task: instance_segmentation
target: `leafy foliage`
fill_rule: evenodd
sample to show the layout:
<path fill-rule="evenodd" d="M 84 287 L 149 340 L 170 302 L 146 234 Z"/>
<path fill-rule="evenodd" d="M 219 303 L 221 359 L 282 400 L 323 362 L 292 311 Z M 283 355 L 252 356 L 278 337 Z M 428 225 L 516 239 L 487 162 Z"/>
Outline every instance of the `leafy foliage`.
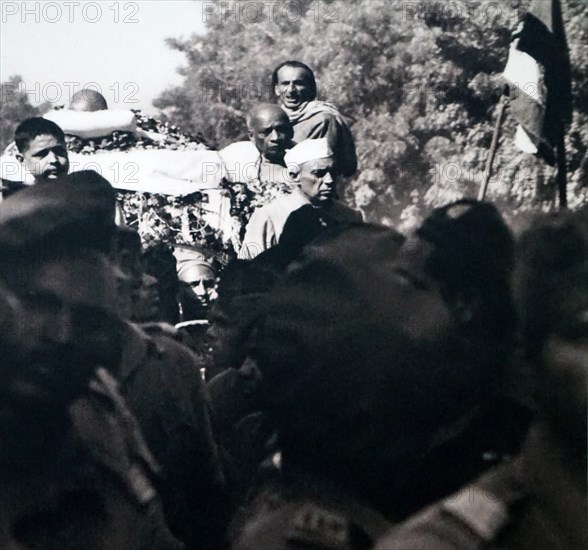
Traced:
<path fill-rule="evenodd" d="M 9 78 L 9 80 L 1 83 L 0 98 L 0 151 L 3 151 L 7 145 L 13 141 L 15 129 L 22 120 L 39 114 L 39 109 L 35 107 L 31 104 L 27 95 L 23 88 L 23 83 L 21 75 L 16 75 Z"/>
<path fill-rule="evenodd" d="M 287 59 L 299 59 L 313 67 L 319 84 L 319 98 L 334 102 L 351 121 L 357 147 L 360 171 L 346 186 L 347 202 L 364 210 L 369 220 L 389 222 L 404 228 L 416 223 L 431 207 L 463 195 L 476 196 L 493 134 L 495 108 L 502 91 L 497 77 L 505 66 L 511 32 L 529 2 L 512 0 L 499 2 L 374 0 L 273 2 L 256 3 L 265 8 L 253 10 L 249 1 L 220 2 L 207 13 L 207 34 L 182 41 L 169 39 L 170 46 L 186 54 L 183 85 L 165 91 L 154 103 L 176 124 L 194 133 L 200 131 L 217 147 L 246 137 L 244 115 L 255 102 L 275 100 L 269 79 L 274 66 Z M 588 8 L 583 2 L 562 0 L 573 73 L 574 117 L 566 138 L 570 206 L 587 201 L 588 94 L 588 31 L 585 24 Z M 513 147 L 515 123 L 507 112 L 488 197 L 498 202 L 512 219 L 522 210 L 553 207 L 555 190 L 553 170 Z"/>

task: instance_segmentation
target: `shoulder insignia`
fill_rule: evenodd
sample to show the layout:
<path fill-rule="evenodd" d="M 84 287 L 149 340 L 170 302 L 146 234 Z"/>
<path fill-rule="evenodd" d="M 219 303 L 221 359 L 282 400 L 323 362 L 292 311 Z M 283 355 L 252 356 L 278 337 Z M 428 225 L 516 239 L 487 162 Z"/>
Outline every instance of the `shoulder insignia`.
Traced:
<path fill-rule="evenodd" d="M 494 495 L 477 486 L 470 485 L 443 501 L 441 507 L 444 511 L 450 514 L 468 527 L 484 541 L 491 541 L 508 521 L 508 507 Z"/>
<path fill-rule="evenodd" d="M 350 548 L 350 523 L 344 516 L 313 504 L 306 504 L 296 510 L 286 533 L 287 540 L 327 549 L 337 550 Z"/>

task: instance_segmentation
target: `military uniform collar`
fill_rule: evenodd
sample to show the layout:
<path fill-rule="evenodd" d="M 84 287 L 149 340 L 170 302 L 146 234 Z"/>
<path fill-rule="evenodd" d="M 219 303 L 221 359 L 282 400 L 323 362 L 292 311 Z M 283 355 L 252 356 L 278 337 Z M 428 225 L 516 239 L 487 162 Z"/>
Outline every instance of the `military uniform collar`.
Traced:
<path fill-rule="evenodd" d="M 135 324 L 130 322 L 126 322 L 122 330 L 123 334 L 123 349 L 117 377 L 122 383 L 128 379 L 140 366 L 154 344 L 151 338 Z"/>

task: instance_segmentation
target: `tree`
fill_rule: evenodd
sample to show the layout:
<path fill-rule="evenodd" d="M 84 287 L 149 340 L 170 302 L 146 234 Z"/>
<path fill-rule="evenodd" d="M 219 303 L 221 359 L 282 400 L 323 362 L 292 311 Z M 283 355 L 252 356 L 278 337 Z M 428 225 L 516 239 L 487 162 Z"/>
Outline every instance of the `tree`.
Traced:
<path fill-rule="evenodd" d="M 404 228 L 418 221 L 430 208 L 461 196 L 475 196 L 488 152 L 494 124 L 494 111 L 502 90 L 497 77 L 505 65 L 511 33 L 528 1 L 481 2 L 425 0 L 396 0 L 304 1 L 283 3 L 256 3 L 261 9 L 253 10 L 247 1 L 217 2 L 207 15 L 207 34 L 183 41 L 169 40 L 170 46 L 186 54 L 187 65 L 183 70 L 184 84 L 163 93 L 155 103 L 178 125 L 201 132 L 219 147 L 245 137 L 244 113 L 257 101 L 274 101 L 270 83 L 271 71 L 281 60 L 300 59 L 314 68 L 319 87 L 319 98 L 335 103 L 352 122 L 360 169 L 345 191 L 349 203 L 363 209 L 369 220 L 389 222 Z M 550 170 L 513 148 L 514 121 L 507 117 L 488 195 L 512 217 L 518 210 L 550 206 L 554 187 Z M 586 179 L 588 65 L 586 51 L 588 36 L 584 23 L 588 10 L 585 4 L 569 0 L 563 4 L 574 79 L 574 119 L 567 136 L 569 178 L 572 207 L 586 201 L 587 190 L 579 185 Z"/>
<path fill-rule="evenodd" d="M 36 107 L 31 104 L 27 95 L 23 88 L 23 83 L 21 75 L 14 75 L 7 81 L 1 83 L 0 94 L 0 153 L 14 138 L 14 132 L 19 123 L 27 118 L 38 115 L 39 111 Z"/>

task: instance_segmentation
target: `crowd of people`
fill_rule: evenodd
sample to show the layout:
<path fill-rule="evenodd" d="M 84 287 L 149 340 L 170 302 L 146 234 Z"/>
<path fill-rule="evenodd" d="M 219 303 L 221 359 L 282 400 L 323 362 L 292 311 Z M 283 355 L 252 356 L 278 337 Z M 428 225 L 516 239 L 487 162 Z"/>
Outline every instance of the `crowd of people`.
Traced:
<path fill-rule="evenodd" d="M 587 547 L 588 209 L 538 215 L 522 234 L 514 236 L 494 205 L 465 198 L 435 209 L 407 236 L 389 227 L 364 222 L 361 215 L 339 200 L 340 185 L 358 169 L 353 139 L 343 116 L 331 105 L 317 101 L 315 77 L 306 65 L 292 60 L 277 67 L 272 78 L 279 103 L 256 105 L 246 118 L 250 139 L 220 151 L 235 180 L 255 186 L 262 200 L 247 223 L 239 255 L 221 269 L 203 255 L 184 247 L 143 250 L 138 234 L 118 221 L 115 191 L 107 180 L 88 169 L 70 173 L 64 133 L 55 123 L 40 117 L 23 121 L 14 134 L 20 159 L 35 179 L 35 185 L 4 182 L 0 214 L 0 438 L 0 546 L 9 550 L 303 550 L 349 550 L 574 549 Z M 245 158 L 253 161 L 253 174 L 238 174 Z"/>

